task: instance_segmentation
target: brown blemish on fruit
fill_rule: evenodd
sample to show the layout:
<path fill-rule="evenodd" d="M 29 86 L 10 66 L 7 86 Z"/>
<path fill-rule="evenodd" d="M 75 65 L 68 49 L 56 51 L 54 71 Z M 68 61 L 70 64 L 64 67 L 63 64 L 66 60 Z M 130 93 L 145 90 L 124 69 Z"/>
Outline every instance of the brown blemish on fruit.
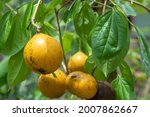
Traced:
<path fill-rule="evenodd" d="M 34 58 L 31 56 L 30 57 L 30 62 L 31 60 L 32 64 L 36 64 L 37 66 L 37 63 L 36 63 Z"/>
<path fill-rule="evenodd" d="M 38 69 L 37 69 L 40 73 L 45 74 L 47 74 L 47 71 L 41 68 L 40 68 Z"/>
<path fill-rule="evenodd" d="M 77 76 L 78 75 L 74 74 L 70 77 L 73 78 L 77 78 Z"/>

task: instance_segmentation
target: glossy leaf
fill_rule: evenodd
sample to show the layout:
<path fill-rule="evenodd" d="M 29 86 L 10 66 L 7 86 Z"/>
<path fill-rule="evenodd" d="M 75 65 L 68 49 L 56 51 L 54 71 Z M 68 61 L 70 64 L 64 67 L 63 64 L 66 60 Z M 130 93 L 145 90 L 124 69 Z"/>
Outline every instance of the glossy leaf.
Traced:
<path fill-rule="evenodd" d="M 138 36 L 139 43 L 140 47 L 140 51 L 142 59 L 142 61 L 144 65 L 146 74 L 147 74 L 148 78 L 150 78 L 150 53 L 148 44 L 145 37 L 139 28 L 136 28 L 136 29 Z"/>
<path fill-rule="evenodd" d="M 98 66 L 105 74 L 106 75 L 110 73 L 115 70 L 118 65 L 120 65 L 126 55 L 129 48 L 129 32 L 127 18 L 122 13 L 115 9 L 112 9 L 112 10 L 106 13 L 101 17 L 98 20 L 96 25 L 93 30 L 91 34 L 92 42 L 92 53 L 96 63 Z"/>
<path fill-rule="evenodd" d="M 74 39 L 74 34 L 69 32 L 65 32 L 62 39 L 63 41 L 64 53 L 66 54 L 71 51 L 71 45 Z"/>
<path fill-rule="evenodd" d="M 127 16 L 136 16 L 136 13 L 132 7 L 127 4 L 121 4 L 120 6 Z"/>
<path fill-rule="evenodd" d="M 43 12 L 46 11 L 46 7 L 47 8 L 45 4 L 42 2 L 39 6 L 36 16 L 36 19 L 35 17 L 36 21 L 35 19 L 36 23 L 40 26 L 42 26 L 44 23 L 45 18 L 46 14 Z M 36 3 L 33 7 L 33 12 L 35 9 L 37 4 Z M 33 15 L 34 11 L 33 13 L 32 11 L 32 17 Z"/>
<path fill-rule="evenodd" d="M 84 4 L 82 8 L 78 14 L 77 13 L 74 19 L 74 25 L 77 33 L 81 38 L 82 39 L 84 40 L 89 38 L 89 35 L 92 29 L 95 24 L 96 19 L 96 15 L 95 14 L 91 8 L 86 1 L 85 3 L 84 1 Z"/>
<path fill-rule="evenodd" d="M 89 56 L 85 63 L 85 64 L 84 68 L 85 66 L 85 71 L 91 74 L 92 70 L 95 65 L 95 63 L 92 56 Z"/>
<path fill-rule="evenodd" d="M 0 32 L 0 51 L 2 49 L 4 45 L 8 38 L 9 34 L 11 30 L 11 26 L 12 16 L 11 12 L 7 12 L 2 18 L 0 21 L 0 27 L 1 25 Z"/>
<path fill-rule="evenodd" d="M 85 63 L 85 69 L 87 73 L 91 74 L 92 73 L 96 80 L 106 80 L 107 79 L 102 71 L 98 67 L 95 66 L 95 63 L 94 63 L 93 57 L 91 56 L 88 57 L 88 59 L 86 60 L 86 63 Z M 96 67 L 95 69 L 94 67 Z M 94 70 L 94 71 L 93 71 Z M 93 73 L 92 73 L 93 72 Z"/>
<path fill-rule="evenodd" d="M 15 86 L 27 78 L 30 73 L 30 71 L 24 62 L 23 55 L 23 51 L 18 52 L 16 55 L 15 55 L 10 58 L 8 66 L 8 72 L 7 81 L 10 89 L 11 88 L 14 86 Z"/>
<path fill-rule="evenodd" d="M 120 66 L 119 65 L 120 70 L 120 73 L 116 79 L 112 81 L 112 85 L 116 92 L 117 99 L 124 99 L 122 100 L 129 99 L 135 99 L 136 95 L 135 97 L 134 86 L 134 78 L 131 72 L 130 68 L 126 62 L 124 60 Z"/>
<path fill-rule="evenodd" d="M 128 65 L 125 61 L 120 65 L 119 69 L 120 68 L 121 75 L 124 79 L 132 88 L 133 90 L 134 88 L 134 80 L 135 82 L 134 76 L 133 76 L 129 66 Z"/>
<path fill-rule="evenodd" d="M 20 51 L 24 46 L 27 41 L 27 40 L 28 39 L 23 37 L 23 33 L 21 32 L 22 30 L 21 20 L 19 14 L 18 14 L 14 17 L 12 27 L 8 38 L 5 44 L 3 50 L 2 48 L 2 53 L 8 55 L 13 55 Z"/>
<path fill-rule="evenodd" d="M 126 82 L 125 78 L 123 78 L 123 77 L 119 75 L 116 79 L 112 81 L 112 85 L 116 93 L 116 98 L 122 100 L 128 100 L 135 99 L 134 91 L 133 90 L 131 86 Z"/>
<path fill-rule="evenodd" d="M 23 23 L 22 23 L 25 34 L 26 34 L 27 29 L 31 22 L 31 18 L 33 7 L 33 2 L 29 2 L 31 3 L 28 3 L 28 5 L 25 11 L 23 19 Z"/>
<path fill-rule="evenodd" d="M 45 32 L 43 33 L 50 35 L 54 37 L 58 35 L 57 32 L 57 31 L 49 22 L 45 22 L 43 26 L 42 27 L 41 32 Z"/>
<path fill-rule="evenodd" d="M 115 2 L 124 12 L 127 16 L 136 16 L 136 12 L 135 11 L 129 4 L 120 2 L 121 1 L 115 0 Z"/>
<path fill-rule="evenodd" d="M 51 0 L 50 4 L 48 5 L 46 10 L 45 13 L 49 12 L 50 11 L 55 9 L 58 4 L 62 2 L 62 0 Z"/>
<path fill-rule="evenodd" d="M 79 12 L 81 8 L 81 1 L 79 0 L 75 0 L 70 7 L 70 8 L 65 11 L 63 18 L 64 22 L 68 22 L 72 19 L 73 19 L 76 14 L 79 13 Z"/>
<path fill-rule="evenodd" d="M 0 86 L 2 86 L 2 85 L 7 83 L 7 78 L 6 80 L 8 69 L 8 62 L 10 57 L 9 56 L 5 57 L 1 62 L 0 60 Z"/>
<path fill-rule="evenodd" d="M 124 58 L 126 55 L 128 51 L 129 47 L 129 41 L 130 41 L 128 37 L 128 42 L 126 44 L 125 48 L 119 53 L 115 56 L 110 59 L 106 60 L 102 61 L 104 62 L 99 63 L 99 61 L 97 61 L 97 64 L 100 69 L 104 72 L 105 76 L 106 76 L 110 73 L 112 72 L 123 62 Z"/>

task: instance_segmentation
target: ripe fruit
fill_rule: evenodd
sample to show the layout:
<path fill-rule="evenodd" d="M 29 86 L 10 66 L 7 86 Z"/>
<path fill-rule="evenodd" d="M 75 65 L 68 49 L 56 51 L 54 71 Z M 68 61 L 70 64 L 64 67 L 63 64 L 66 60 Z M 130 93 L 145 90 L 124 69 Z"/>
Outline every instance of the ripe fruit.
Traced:
<path fill-rule="evenodd" d="M 78 71 L 74 72 L 73 72 L 68 75 L 66 79 L 66 84 L 69 91 L 79 97 L 83 99 L 90 99 L 95 96 L 95 95 L 97 91 L 97 83 L 94 77 L 89 74 L 88 74 Z"/>
<path fill-rule="evenodd" d="M 51 73 L 58 69 L 58 67 L 60 67 L 63 57 L 63 53 L 62 48 L 60 44 L 57 40 L 52 37 L 49 36 L 45 34 L 40 33 L 35 35 L 31 38 L 31 39 L 26 45 L 24 49 L 24 56 L 25 62 L 29 67 L 32 70 L 38 73 L 47 74 L 47 73 Z"/>
<path fill-rule="evenodd" d="M 110 83 L 109 83 L 105 81 L 106 82 L 102 81 L 97 81 L 98 83 L 98 90 L 95 96 L 89 100 L 114 100 L 116 97 L 115 92 L 111 86 Z"/>
<path fill-rule="evenodd" d="M 85 63 L 88 57 L 87 58 L 87 54 L 86 56 L 83 52 L 79 51 L 80 52 L 75 53 L 70 59 L 68 63 L 68 68 L 70 71 L 71 72 L 76 71 L 80 71 L 84 72 L 85 71 L 84 66 Z"/>
<path fill-rule="evenodd" d="M 62 71 L 58 69 L 59 70 L 57 70 L 53 73 L 57 76 L 56 77 L 52 74 L 49 74 L 41 75 L 38 80 L 38 86 L 43 95 L 47 96 L 45 97 L 53 98 L 57 98 L 61 96 L 65 93 L 66 87 L 66 80 L 65 82 L 66 75 Z"/>

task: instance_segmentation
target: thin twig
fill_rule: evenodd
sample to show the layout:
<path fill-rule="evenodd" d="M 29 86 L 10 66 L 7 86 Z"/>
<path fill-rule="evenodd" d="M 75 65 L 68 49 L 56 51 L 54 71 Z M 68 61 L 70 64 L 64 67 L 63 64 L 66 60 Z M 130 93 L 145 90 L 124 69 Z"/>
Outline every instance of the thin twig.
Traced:
<path fill-rule="evenodd" d="M 102 11 L 102 16 L 105 12 L 107 2 L 107 0 L 105 0 L 104 3 Z"/>
<path fill-rule="evenodd" d="M 65 74 L 67 72 L 66 69 L 66 64 L 65 66 L 64 62 L 62 62 L 62 69 L 63 67 Z"/>
<path fill-rule="evenodd" d="M 7 3 L 5 3 L 5 6 L 9 9 L 15 14 L 17 14 L 17 12 Z"/>
<path fill-rule="evenodd" d="M 72 2 L 72 1 L 68 1 L 62 5 L 57 11 L 58 12 L 67 5 Z M 73 4 L 77 1 L 73 1 L 74 2 Z"/>
<path fill-rule="evenodd" d="M 100 5 L 104 6 L 104 3 L 99 2 L 97 1 L 93 1 L 96 3 Z M 106 4 L 105 7 L 112 8 L 112 7 Z"/>
<path fill-rule="evenodd" d="M 62 38 L 61 30 L 59 20 L 58 13 L 59 13 L 55 7 L 55 12 L 57 23 L 59 34 L 59 38 L 62 48 L 63 52 L 63 56 L 65 67 L 66 65 L 66 71 L 65 69 L 67 75 L 68 73 L 69 75 L 69 71 L 67 65 L 67 61 L 65 56 L 63 43 Z"/>
<path fill-rule="evenodd" d="M 34 12 L 31 20 L 32 24 L 36 29 L 37 32 L 40 32 L 41 27 L 35 23 L 35 19 L 39 6 L 42 1 L 43 0 L 38 0 L 38 3 L 37 4 Z"/>
<path fill-rule="evenodd" d="M 150 8 L 144 5 L 143 4 L 136 1 L 128 0 L 124 0 L 131 3 L 132 1 L 134 5 L 135 4 L 139 6 L 144 8 L 145 9 L 150 13 Z"/>

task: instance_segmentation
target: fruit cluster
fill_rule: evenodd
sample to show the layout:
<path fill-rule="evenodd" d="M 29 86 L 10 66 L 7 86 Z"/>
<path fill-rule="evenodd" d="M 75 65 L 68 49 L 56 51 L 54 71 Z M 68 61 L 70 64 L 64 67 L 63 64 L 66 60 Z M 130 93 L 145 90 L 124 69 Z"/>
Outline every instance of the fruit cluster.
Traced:
<path fill-rule="evenodd" d="M 76 53 L 69 59 L 67 67 L 68 67 L 70 73 L 66 75 L 66 74 L 58 68 L 62 65 L 61 64 L 63 59 L 63 51 L 61 46 L 59 42 L 55 39 L 54 38 L 47 35 L 45 34 L 39 33 L 35 35 L 34 35 L 31 40 L 27 43 L 24 49 L 24 56 L 25 62 L 30 69 L 35 72 L 41 74 L 38 80 L 38 86 L 43 95 L 49 98 L 57 98 L 63 95 L 66 91 L 67 90 L 73 94 L 81 98 L 82 99 L 94 99 L 93 97 L 99 94 L 99 87 L 98 83 L 94 77 L 92 75 L 85 73 L 84 65 L 88 57 L 83 52 L 79 51 Z"/>

